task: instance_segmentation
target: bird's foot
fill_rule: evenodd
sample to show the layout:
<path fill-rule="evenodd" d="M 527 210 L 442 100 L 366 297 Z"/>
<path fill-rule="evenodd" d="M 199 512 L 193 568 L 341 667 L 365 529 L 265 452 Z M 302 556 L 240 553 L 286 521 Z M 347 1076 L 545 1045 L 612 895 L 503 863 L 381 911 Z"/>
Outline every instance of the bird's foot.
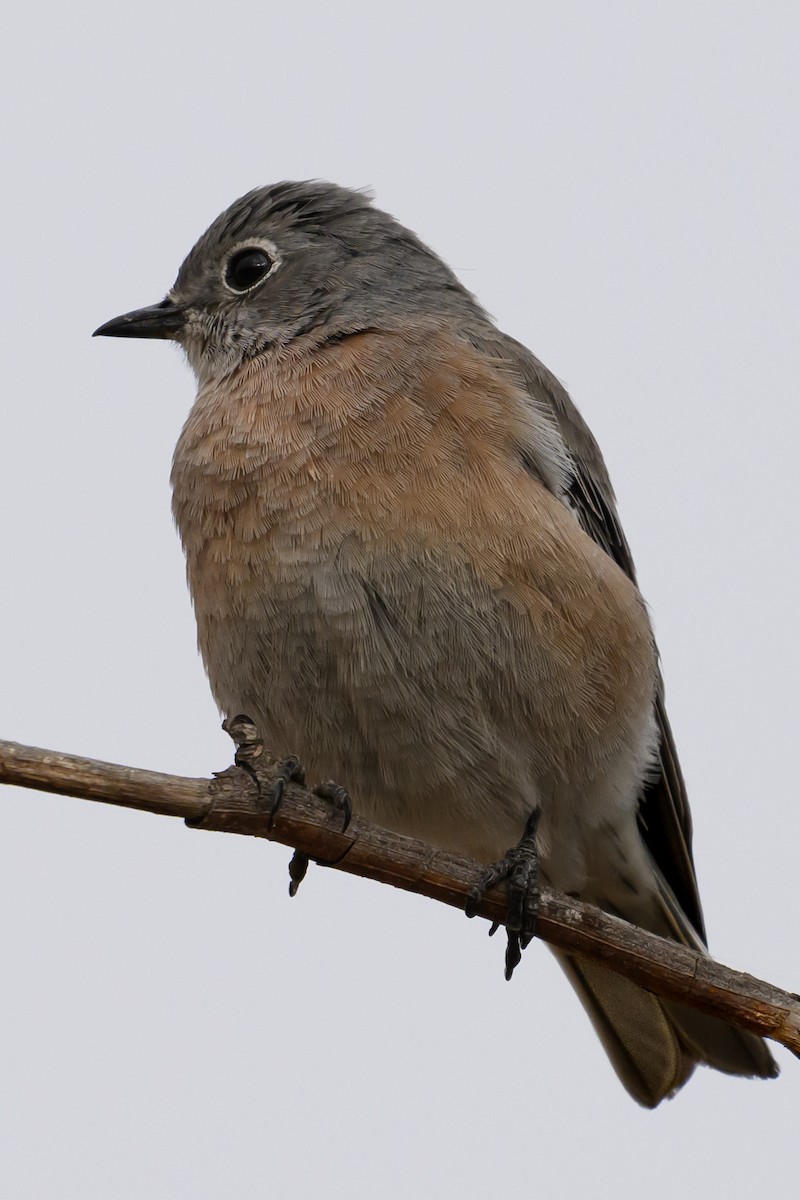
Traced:
<path fill-rule="evenodd" d="M 235 765 L 246 771 L 256 786 L 256 809 L 268 815 L 268 827 L 272 829 L 287 783 L 305 784 L 305 771 L 296 756 L 289 756 L 276 762 L 265 750 L 264 743 L 252 719 L 242 713 L 223 722 L 223 728 L 236 743 Z"/>
<path fill-rule="evenodd" d="M 467 916 L 472 917 L 485 892 L 497 884 L 507 880 L 509 901 L 506 919 L 507 943 L 505 962 L 505 979 L 510 980 L 523 952 L 534 936 L 539 902 L 538 880 L 539 864 L 536 835 L 539 818 L 539 809 L 529 816 L 524 834 L 519 843 L 508 851 L 502 859 L 488 867 L 477 885 L 470 891 L 465 908 Z M 497 930 L 500 923 L 494 922 L 489 931 L 491 937 Z"/>
<path fill-rule="evenodd" d="M 263 742 L 252 719 L 241 714 L 223 722 L 223 728 L 236 743 L 235 764 L 249 774 L 256 786 L 256 808 L 268 816 L 268 827 L 271 831 L 282 802 L 286 784 L 291 783 L 305 786 L 305 772 L 297 756 L 289 756 L 276 762 L 265 750 Z M 352 801 L 346 789 L 332 780 L 313 786 L 310 793 L 331 803 L 333 813 L 342 815 L 342 833 L 348 829 L 352 815 Z M 310 860 L 304 852 L 295 850 L 289 865 L 290 884 L 289 895 L 294 896 L 307 872 Z M 332 865 L 322 860 L 317 860 L 319 865 Z"/>

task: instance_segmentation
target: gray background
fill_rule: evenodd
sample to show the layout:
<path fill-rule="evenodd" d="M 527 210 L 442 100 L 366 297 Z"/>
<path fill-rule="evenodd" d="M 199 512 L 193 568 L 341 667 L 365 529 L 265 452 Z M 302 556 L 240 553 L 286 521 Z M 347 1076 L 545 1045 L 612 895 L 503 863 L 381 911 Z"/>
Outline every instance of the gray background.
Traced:
<path fill-rule="evenodd" d="M 168 490 L 169 456 L 194 394 L 189 370 L 167 345 L 89 340 L 101 320 L 162 297 L 189 246 L 218 212 L 247 188 L 281 179 L 319 176 L 376 189 L 379 201 L 439 251 L 512 334 L 528 343 L 568 384 L 603 445 L 661 641 L 671 712 L 695 810 L 697 862 L 714 952 L 724 961 L 798 989 L 797 621 L 798 9 L 796 3 L 632 3 L 204 4 L 140 0 L 134 5 L 12 5 L 5 19 L 0 82 L 4 115 L 2 219 L 3 439 L 0 736 L 151 768 L 203 776 L 231 758 L 199 662 Z M 286 898 L 286 851 L 254 840 L 191 832 L 175 821 L 5 788 L 1 795 L 0 1197 L 335 1197 L 634 1196 L 794 1194 L 800 1065 L 779 1049 L 784 1075 L 776 1084 L 741 1083 L 701 1069 L 680 1097 L 653 1114 L 638 1109 L 619 1087 L 573 995 L 543 946 L 532 948 L 511 987 L 502 980 L 502 945 L 449 909 L 316 869 L 295 901 Z"/>

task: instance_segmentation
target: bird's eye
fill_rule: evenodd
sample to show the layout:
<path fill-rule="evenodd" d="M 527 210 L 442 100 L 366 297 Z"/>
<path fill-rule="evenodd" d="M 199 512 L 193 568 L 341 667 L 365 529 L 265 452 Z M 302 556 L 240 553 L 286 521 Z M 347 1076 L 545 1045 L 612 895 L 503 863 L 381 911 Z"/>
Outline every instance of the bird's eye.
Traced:
<path fill-rule="evenodd" d="M 273 267 L 273 261 L 261 247 L 248 247 L 237 251 L 230 259 L 225 270 L 225 283 L 233 291 L 242 293 L 247 291 L 263 279 Z"/>

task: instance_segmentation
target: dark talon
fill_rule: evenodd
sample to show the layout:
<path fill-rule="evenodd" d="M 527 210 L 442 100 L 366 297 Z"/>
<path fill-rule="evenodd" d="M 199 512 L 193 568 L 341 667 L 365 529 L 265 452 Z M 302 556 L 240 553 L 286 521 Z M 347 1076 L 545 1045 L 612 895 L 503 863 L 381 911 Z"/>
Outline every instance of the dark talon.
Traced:
<path fill-rule="evenodd" d="M 295 851 L 289 865 L 289 872 L 290 878 L 289 893 L 290 897 L 294 897 L 307 872 L 310 860 L 307 855 L 295 849 Z"/>
<path fill-rule="evenodd" d="M 305 784 L 305 772 L 296 756 L 290 756 L 274 766 L 278 776 L 272 784 L 268 796 L 264 797 L 262 789 L 259 784 L 256 806 L 260 811 L 268 813 L 268 829 L 273 828 L 275 818 L 280 808 L 286 784 L 294 782 L 302 786 Z"/>
<path fill-rule="evenodd" d="M 268 812 L 268 827 L 271 831 L 274 824 L 274 820 L 280 807 L 285 786 L 285 780 L 280 776 L 273 784 L 266 802 L 260 788 L 256 799 L 256 807 L 262 812 Z M 257 779 L 257 785 L 260 783 Z"/>
<path fill-rule="evenodd" d="M 310 862 L 314 861 L 317 866 L 326 867 L 334 867 L 343 861 L 350 852 L 355 844 L 356 838 L 344 850 L 337 858 L 331 860 L 319 859 L 312 860 L 304 853 L 296 850 L 290 862 L 289 867 L 290 880 L 289 893 L 292 897 L 296 895 L 300 884 L 305 877 Z"/>
<path fill-rule="evenodd" d="M 312 794 L 331 803 L 335 812 L 343 813 L 342 833 L 346 832 L 352 817 L 352 803 L 350 795 L 345 788 L 333 781 L 329 781 L 318 784 L 312 790 Z"/>
<path fill-rule="evenodd" d="M 521 962 L 522 953 L 534 937 L 539 898 L 537 885 L 539 860 L 536 844 L 536 834 L 540 812 L 536 810 L 529 817 L 524 834 L 519 843 L 510 849 L 503 858 L 486 869 L 478 884 L 470 890 L 465 906 L 466 916 L 472 917 L 485 892 L 500 882 L 507 880 L 509 897 L 506 921 L 507 941 L 505 961 L 505 979 L 510 980 L 516 967 Z M 493 922 L 488 935 L 493 936 L 499 926 L 499 922 Z"/>

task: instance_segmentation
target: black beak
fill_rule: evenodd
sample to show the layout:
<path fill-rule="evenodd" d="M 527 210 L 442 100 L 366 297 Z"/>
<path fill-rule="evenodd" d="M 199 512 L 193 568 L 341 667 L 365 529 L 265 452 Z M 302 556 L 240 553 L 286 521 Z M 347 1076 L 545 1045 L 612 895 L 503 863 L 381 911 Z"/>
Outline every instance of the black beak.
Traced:
<path fill-rule="evenodd" d="M 183 328 L 186 320 L 186 312 L 167 299 L 160 303 L 126 313 L 107 322 L 94 331 L 93 336 L 152 338 L 175 340 Z"/>

